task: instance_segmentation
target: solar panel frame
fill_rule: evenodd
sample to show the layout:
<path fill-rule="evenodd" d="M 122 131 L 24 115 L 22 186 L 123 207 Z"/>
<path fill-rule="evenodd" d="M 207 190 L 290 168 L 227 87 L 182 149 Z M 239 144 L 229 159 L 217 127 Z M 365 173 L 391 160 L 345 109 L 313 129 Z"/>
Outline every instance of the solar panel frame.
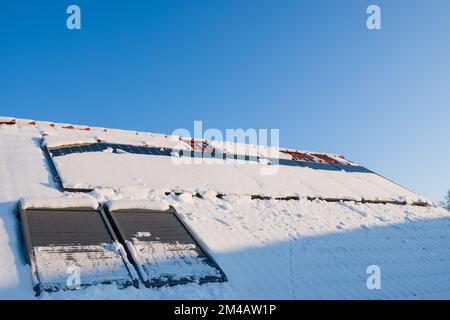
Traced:
<path fill-rule="evenodd" d="M 114 154 L 119 149 L 132 154 L 141 154 L 163 156 L 170 156 L 174 152 L 178 152 L 181 156 L 197 158 L 217 158 L 248 161 L 257 161 L 260 157 L 242 154 L 234 154 L 218 152 L 214 149 L 212 151 L 190 150 L 181 150 L 169 148 L 150 146 L 142 146 L 123 144 L 100 142 L 81 145 L 64 146 L 49 148 L 49 152 L 52 157 L 62 156 L 74 153 L 97 152 L 103 151 L 109 148 L 113 149 Z M 308 167 L 316 169 L 320 168 L 326 170 L 333 170 L 337 169 L 352 172 L 368 172 L 369 170 L 360 166 L 340 163 L 324 154 L 318 154 L 322 157 L 326 157 L 337 163 L 331 163 L 326 161 L 321 158 L 321 162 L 309 161 L 294 159 L 290 160 L 286 159 L 278 159 L 272 158 L 268 159 L 273 163 L 277 163 L 281 165 Z M 292 155 L 298 154 L 310 157 L 308 153 L 294 152 L 281 150 L 281 152 Z M 325 164 L 323 167 L 319 164 Z M 351 167 L 346 170 L 347 167 Z"/>
<path fill-rule="evenodd" d="M 62 154 L 60 150 L 61 149 L 55 149 L 50 151 L 51 155 L 57 157 L 57 156 L 61 156 Z"/>
<path fill-rule="evenodd" d="M 53 158 L 51 152 L 47 147 L 43 145 L 41 149 L 43 152 L 50 174 L 54 175 L 53 176 L 53 179 L 59 191 L 64 191 L 64 187 L 59 173 L 53 161 Z"/>
<path fill-rule="evenodd" d="M 188 157 L 211 158 L 227 160 L 258 161 L 259 157 L 255 156 L 245 156 L 223 152 L 218 152 L 214 151 L 213 153 L 204 152 L 179 149 L 165 148 L 151 146 L 131 146 L 124 148 L 122 144 L 114 144 L 103 142 L 97 142 L 84 145 L 47 148 L 46 146 L 42 146 L 47 158 L 49 168 L 53 175 L 56 183 L 61 191 L 74 192 L 84 192 L 89 193 L 94 189 L 72 188 L 66 188 L 63 184 L 53 158 L 70 154 L 76 150 L 90 152 L 100 152 L 110 148 L 117 153 L 117 149 L 122 149 L 126 149 L 133 154 L 141 154 L 157 156 L 171 156 L 176 153 L 181 157 Z M 357 165 L 335 164 L 320 162 L 299 161 L 297 160 L 269 158 L 270 163 L 285 166 L 302 167 L 317 170 L 353 172 L 368 173 L 375 173 L 364 167 Z"/>
<path fill-rule="evenodd" d="M 122 150 L 128 153 L 132 153 L 132 146 L 130 145 L 122 144 L 117 145 L 120 147 L 118 149 Z"/>
<path fill-rule="evenodd" d="M 353 165 L 334 164 L 332 165 L 337 168 L 339 170 L 351 173 L 351 172 L 366 173 L 374 173 L 374 172 L 362 166 L 354 165 Z"/>
<path fill-rule="evenodd" d="M 176 209 L 172 206 L 166 211 L 155 210 L 127 209 L 110 211 L 106 205 L 102 208 L 105 212 L 108 219 L 110 219 L 112 225 L 120 241 L 124 243 L 131 240 L 129 234 L 119 220 L 118 214 L 127 214 L 134 212 L 148 214 L 173 214 L 176 220 L 201 253 L 205 256 L 209 264 L 219 272 L 221 276 L 220 278 L 207 278 L 199 279 L 199 284 L 214 282 L 224 282 L 228 281 L 226 275 L 206 249 L 202 247 L 202 242 L 183 220 L 178 215 Z M 174 285 L 192 283 L 193 281 L 184 279 L 178 280 L 171 280 L 160 282 L 153 282 L 145 281 L 139 266 L 140 262 L 135 260 L 132 253 L 130 252 L 128 247 L 125 245 L 125 250 L 127 251 L 128 257 L 132 264 L 134 265 L 140 276 L 142 281 L 146 287 L 160 287 L 166 285 L 170 286 Z"/>
<path fill-rule="evenodd" d="M 240 154 L 233 154 L 218 152 L 214 149 L 212 152 L 195 150 L 181 150 L 170 148 L 166 148 L 151 146 L 140 146 L 111 143 L 99 142 L 83 145 L 58 147 L 49 149 L 50 157 L 57 157 L 67 155 L 74 153 L 97 152 L 103 151 L 109 148 L 113 149 L 113 153 L 118 153 L 117 150 L 119 149 L 131 154 L 138 154 L 160 156 L 171 156 L 174 152 L 178 152 L 180 156 L 195 158 L 216 158 L 246 161 L 257 161 L 260 157 Z M 349 172 L 372 172 L 362 166 L 341 164 L 337 163 L 335 164 L 324 162 L 319 162 L 283 159 L 268 158 L 273 163 L 277 163 L 281 165 L 304 167 L 322 170 L 343 170 Z"/>
<path fill-rule="evenodd" d="M 160 152 L 162 156 L 170 156 L 172 151 L 172 149 L 164 148 L 160 148 Z"/>
<path fill-rule="evenodd" d="M 50 287 L 46 287 L 39 279 L 39 273 L 36 258 L 33 249 L 44 245 L 44 233 L 48 237 L 50 237 L 49 233 L 56 235 L 56 242 L 47 244 L 50 246 L 58 245 L 62 246 L 79 245 L 94 245 L 102 243 L 105 240 L 109 240 L 109 243 L 119 242 L 112 226 L 106 216 L 101 206 L 96 209 L 88 208 L 74 208 L 70 207 L 57 209 L 40 207 L 23 209 L 19 201 L 17 208 L 19 215 L 27 261 L 30 265 L 32 273 L 33 289 L 38 297 L 43 291 L 50 292 L 58 291 L 61 289 L 55 289 Z M 48 213 L 60 215 L 62 211 L 68 214 L 74 214 L 82 212 L 92 214 L 97 213 L 100 220 L 104 225 L 104 230 L 108 236 L 101 239 L 90 238 L 90 241 L 85 241 L 68 243 L 67 238 L 76 233 L 67 232 L 65 233 L 51 232 L 52 227 L 43 223 L 40 225 L 43 229 L 47 228 L 47 230 L 42 230 L 40 239 L 32 230 L 34 226 L 33 218 L 40 220 L 39 217 L 30 218 L 31 215 L 35 215 L 39 213 L 44 214 Z M 134 272 L 129 269 L 130 266 L 126 257 L 119 253 L 126 269 L 128 271 L 129 279 L 122 279 L 125 287 L 132 286 L 139 288 L 139 280 L 133 277 Z M 85 217 L 79 221 L 79 226 L 86 228 L 87 225 Z M 110 284 L 109 280 L 99 284 Z M 83 286 L 87 286 L 94 285 L 84 283 Z"/>
<path fill-rule="evenodd" d="M 143 155 L 147 152 L 146 151 L 145 149 L 147 149 L 143 146 L 136 146 L 137 153 Z"/>
<path fill-rule="evenodd" d="M 317 170 L 335 171 L 339 171 L 340 169 L 336 166 L 332 164 L 327 163 L 311 162 L 305 162 L 297 161 L 299 167 L 305 167 Z"/>
<path fill-rule="evenodd" d="M 98 144 L 97 142 L 97 145 L 99 149 L 99 151 L 103 151 L 108 149 L 108 144 L 103 142 L 99 142 Z"/>

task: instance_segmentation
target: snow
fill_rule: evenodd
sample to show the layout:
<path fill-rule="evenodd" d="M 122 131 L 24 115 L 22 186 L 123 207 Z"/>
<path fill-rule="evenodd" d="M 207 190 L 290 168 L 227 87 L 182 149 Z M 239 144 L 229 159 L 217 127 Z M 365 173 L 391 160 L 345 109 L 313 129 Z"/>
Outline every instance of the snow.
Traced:
<path fill-rule="evenodd" d="M 149 232 L 137 232 L 135 235 L 136 238 L 151 237 L 152 234 Z"/>
<path fill-rule="evenodd" d="M 181 193 L 182 194 L 176 196 L 177 199 L 183 202 L 191 202 L 193 198 L 193 194 L 188 192 L 185 192 Z"/>
<path fill-rule="evenodd" d="M 233 199 L 213 200 L 195 199 L 190 203 L 180 202 L 174 206 L 187 223 L 205 243 L 217 262 L 228 276 L 230 289 L 235 292 L 227 298 L 272 298 L 276 299 L 309 298 L 398 298 L 431 297 L 448 296 L 450 286 L 437 283 L 437 279 L 444 281 L 450 280 L 450 257 L 448 241 L 450 234 L 450 223 L 449 214 L 437 208 L 375 204 L 363 204 L 351 202 L 331 203 L 324 201 L 288 201 Z M 365 286 L 367 266 L 379 264 L 385 275 L 382 292 L 370 291 Z"/>
<path fill-rule="evenodd" d="M 17 125 L 0 125 L 0 241 L 0 299 L 272 299 L 449 299 L 450 292 L 450 212 L 434 206 L 420 207 L 410 203 L 423 198 L 375 174 L 317 170 L 280 166 L 277 175 L 264 177 L 260 172 L 261 164 L 230 163 L 226 165 L 174 165 L 169 157 L 97 153 L 91 158 L 63 156 L 60 168 L 65 183 L 97 186 L 90 196 L 98 202 L 113 200 L 145 200 L 156 205 L 165 202 L 175 207 L 180 217 L 226 274 L 228 279 L 226 283 L 192 284 L 159 288 L 120 288 L 116 285 L 97 285 L 78 290 L 47 293 L 38 298 L 34 297 L 31 271 L 25 260 L 19 222 L 14 213 L 20 198 L 43 199 L 81 197 L 59 192 L 41 149 L 43 131 L 49 135 L 98 136 L 116 141 L 142 143 L 148 140 L 175 145 L 174 141 L 162 135 L 154 136 L 149 134 L 92 128 L 89 132 L 50 126 L 39 121 L 34 127 L 17 118 Z M 51 259 L 55 249 L 41 248 L 39 262 L 49 273 L 49 280 L 64 276 L 64 259 Z M 382 290 L 367 290 L 367 269 L 371 264 L 380 266 L 382 273 Z M 252 200 L 249 195 L 266 193 L 273 195 L 298 195 L 301 200 Z M 363 198 L 408 200 L 408 204 L 387 204 L 359 203 Z M 306 199 L 306 196 L 339 197 L 356 200 L 336 202 Z M 166 190 L 186 191 L 180 195 L 164 195 Z M 141 259 L 154 259 L 144 247 Z M 136 234 L 138 243 L 146 240 L 144 234 Z M 114 272 L 114 258 L 105 268 Z M 89 269 L 86 257 L 78 258 Z M 203 198 L 191 196 L 198 191 Z M 217 193 L 226 195 L 217 199 Z"/>
<path fill-rule="evenodd" d="M 257 162 L 259 162 L 264 165 L 272 165 L 272 163 L 269 159 L 261 158 L 257 160 L 259 161 Z"/>
<path fill-rule="evenodd" d="M 134 260 L 140 263 L 139 269 L 145 280 L 153 283 L 182 280 L 198 281 L 202 278 L 209 276 L 220 277 L 218 270 L 210 266 L 205 262 L 205 258 L 199 257 L 195 250 L 196 246 L 192 244 L 168 243 L 153 241 L 145 241 L 146 235 L 141 235 L 137 234 L 132 238 L 132 242 L 127 241 L 127 246 L 132 253 Z"/>
<path fill-rule="evenodd" d="M 175 158 L 163 156 L 105 153 L 77 153 L 53 158 L 65 188 L 94 189 L 100 187 L 118 188 L 126 186 L 138 186 L 142 188 L 151 188 L 155 190 L 176 190 L 194 193 L 203 190 L 211 190 L 217 193 L 247 195 L 263 195 L 277 197 L 298 195 L 304 197 L 318 197 L 326 199 L 339 199 L 399 201 L 406 199 L 410 202 L 423 201 L 421 197 L 396 184 L 373 173 L 348 172 L 325 170 L 317 170 L 307 167 L 277 166 L 263 163 L 216 159 L 208 159 L 206 163 L 202 159 L 182 158 Z"/>
<path fill-rule="evenodd" d="M 177 136 L 156 134 L 129 132 L 131 131 L 117 131 L 113 130 L 105 132 L 102 130 L 79 131 L 69 130 L 65 129 L 62 133 L 60 129 L 51 129 L 47 128 L 42 132 L 45 133 L 43 140 L 43 144 L 52 148 L 70 145 L 75 145 L 92 143 L 96 143 L 99 141 L 117 144 L 124 144 L 140 146 L 157 147 L 166 148 L 187 149 L 190 147 L 186 144 L 181 142 Z"/>
<path fill-rule="evenodd" d="M 105 205 L 108 207 L 109 211 L 114 211 L 126 209 L 154 210 L 157 211 L 164 211 L 169 209 L 169 205 L 168 202 L 164 201 L 155 202 L 146 200 L 130 200 L 123 199 L 119 200 L 110 200 L 105 202 Z"/>
<path fill-rule="evenodd" d="M 114 286 L 93 287 L 74 292 L 57 293 L 46 298 L 145 299 L 313 299 L 383 299 L 445 298 L 450 296 L 450 258 L 448 240 L 450 236 L 450 214 L 438 208 L 426 208 L 408 205 L 361 204 L 352 202 L 334 203 L 319 200 L 313 201 L 251 200 L 247 198 L 226 197 L 222 199 L 207 200 L 195 198 L 189 203 L 174 199 L 170 200 L 187 224 L 200 237 L 215 260 L 223 269 L 230 281 L 222 284 L 190 285 L 159 289 L 137 289 L 116 290 Z M 366 289 L 367 267 L 374 264 L 380 266 L 384 276 L 382 281 L 383 291 L 370 290 Z"/>
<path fill-rule="evenodd" d="M 232 165 L 213 164 L 202 166 L 195 163 L 187 164 L 177 164 L 173 162 L 171 157 L 144 155 L 97 153 L 71 154 L 66 156 L 53 158 L 65 188 L 80 188 L 93 189 L 97 187 L 105 187 L 114 188 L 128 186 L 137 186 L 163 190 L 180 190 L 194 192 L 198 189 L 215 189 L 221 192 L 233 192 L 243 193 L 251 187 L 257 188 L 259 184 L 238 170 Z M 241 186 L 235 186 L 234 181 L 242 181 Z M 111 174 L 113 168 L 122 168 Z M 211 182 L 213 176 L 217 177 Z"/>
<path fill-rule="evenodd" d="M 64 135 L 51 135 L 45 136 L 43 143 L 43 145 L 47 146 L 49 148 L 53 148 L 63 146 L 79 145 L 97 143 L 97 139 L 95 137 L 86 135 L 70 135 L 66 134 Z"/>
<path fill-rule="evenodd" d="M 22 209 L 39 208 L 53 209 L 68 208 L 82 208 L 97 209 L 99 205 L 97 200 L 93 197 L 84 196 L 82 197 L 61 197 L 25 197 L 20 199 L 20 205 Z"/>
<path fill-rule="evenodd" d="M 285 159 L 291 159 L 290 156 L 280 152 L 278 147 L 249 144 L 246 144 L 228 141 L 219 141 L 215 140 L 210 143 L 211 146 L 223 152 L 231 154 L 246 155 L 253 157 L 263 157 Z"/>
<path fill-rule="evenodd" d="M 47 290 L 55 290 L 67 289 L 67 284 L 76 285 L 70 281 L 70 275 L 76 274 L 80 276 L 80 286 L 93 285 L 106 282 L 118 283 L 123 286 L 129 284 L 131 280 L 120 253 L 115 244 L 102 244 L 104 245 L 76 246 L 59 246 L 37 247 L 33 250 L 37 270 L 41 286 Z"/>
<path fill-rule="evenodd" d="M 44 156 L 40 147 L 40 132 L 35 128 L 27 126 L 22 127 L 0 125 L 0 179 L 1 183 L 0 196 L 0 299 L 27 299 L 35 297 L 32 287 L 30 267 L 25 262 L 21 237 L 19 230 L 19 222 L 14 214 L 19 198 L 29 196 L 51 197 L 60 195 L 47 167 Z"/>

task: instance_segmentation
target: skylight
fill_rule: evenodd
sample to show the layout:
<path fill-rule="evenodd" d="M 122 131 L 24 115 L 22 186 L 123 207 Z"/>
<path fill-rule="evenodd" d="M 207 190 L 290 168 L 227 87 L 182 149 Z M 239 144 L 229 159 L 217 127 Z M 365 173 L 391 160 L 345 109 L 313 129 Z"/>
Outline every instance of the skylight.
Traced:
<path fill-rule="evenodd" d="M 121 248 L 101 211 L 90 208 L 74 208 L 70 207 L 50 208 L 46 205 L 41 207 L 25 207 L 23 201 L 20 213 L 22 224 L 22 229 L 25 240 L 29 261 L 32 271 L 34 289 L 37 296 L 43 291 L 50 292 L 62 290 L 73 289 L 99 284 L 107 284 L 114 283 L 121 287 L 126 287 L 137 283 L 137 279 L 133 279 L 131 267 Z"/>
<path fill-rule="evenodd" d="M 177 215 L 175 210 L 172 206 L 169 210 L 129 209 L 110 210 L 105 208 L 107 213 L 113 224 L 121 241 L 126 244 L 126 249 L 130 259 L 136 267 L 145 286 L 158 286 L 180 284 L 195 282 L 201 283 L 210 282 L 221 282 L 226 281 L 225 274 L 201 246 L 187 227 Z"/>

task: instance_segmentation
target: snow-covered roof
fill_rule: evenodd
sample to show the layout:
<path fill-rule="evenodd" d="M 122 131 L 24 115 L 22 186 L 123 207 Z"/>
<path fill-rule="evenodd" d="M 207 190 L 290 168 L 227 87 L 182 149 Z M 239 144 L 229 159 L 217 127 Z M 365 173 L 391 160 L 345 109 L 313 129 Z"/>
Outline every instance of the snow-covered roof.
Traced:
<path fill-rule="evenodd" d="M 24 198 L 21 205 L 32 206 L 58 207 L 60 198 L 75 206 L 95 208 L 97 204 L 107 203 L 114 208 L 166 208 L 172 206 L 227 275 L 228 283 L 194 284 L 156 289 L 118 288 L 112 285 L 103 285 L 76 291 L 44 294 L 45 298 L 236 298 L 450 298 L 450 214 L 419 195 L 339 155 L 304 151 L 215 142 L 209 143 L 215 151 L 225 154 L 236 154 L 236 150 L 246 150 L 247 158 L 239 160 L 224 157 L 207 162 L 196 163 L 197 158 L 185 155 L 196 151 L 186 138 L 166 135 L 0 117 L 0 298 L 34 298 L 29 268 L 23 258 L 20 224 L 15 213 L 19 199 Z M 382 290 L 369 290 L 366 285 L 367 267 L 378 264 L 382 272 Z M 75 147 L 64 154 L 54 151 L 69 147 Z M 141 148 L 142 154 L 133 149 L 120 150 L 128 146 Z M 314 162 L 303 161 L 303 155 L 314 157 Z M 328 163 L 316 157 L 331 158 Z"/>

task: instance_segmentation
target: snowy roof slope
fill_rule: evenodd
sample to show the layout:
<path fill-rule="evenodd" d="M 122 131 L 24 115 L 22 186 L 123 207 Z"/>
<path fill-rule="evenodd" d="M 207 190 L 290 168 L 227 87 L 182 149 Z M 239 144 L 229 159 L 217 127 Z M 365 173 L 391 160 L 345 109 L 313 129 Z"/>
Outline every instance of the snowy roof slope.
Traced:
<path fill-rule="evenodd" d="M 317 170 L 305 167 L 278 166 L 276 174 L 270 175 L 261 174 L 264 169 L 269 169 L 266 165 L 248 161 L 247 163 L 220 159 L 209 164 L 198 164 L 193 160 L 185 164 L 177 164 L 172 157 L 146 155 L 122 154 L 107 152 L 81 154 L 77 153 L 54 158 L 54 162 L 62 180 L 64 187 L 72 189 L 94 189 L 98 187 L 107 187 L 114 188 L 133 185 L 165 191 L 173 190 L 190 192 L 194 193 L 209 190 L 224 194 L 261 195 L 278 197 L 298 195 L 302 197 L 318 197 L 328 199 L 339 199 L 400 201 L 417 202 L 423 201 L 419 196 L 373 173 L 345 172 L 334 170 Z M 184 159 L 175 159 L 180 162 Z"/>
<path fill-rule="evenodd" d="M 424 199 L 419 196 L 375 174 L 368 172 L 344 172 L 336 170 L 316 170 L 306 167 L 279 166 L 280 172 L 273 176 L 260 176 L 260 169 L 263 164 L 233 163 L 227 166 L 215 165 L 185 166 L 183 170 L 174 171 L 170 158 L 145 155 L 102 153 L 71 154 L 59 158 L 58 169 L 63 179 L 72 180 L 74 185 L 83 183 L 97 188 L 90 195 L 98 201 L 123 200 L 122 204 L 145 200 L 166 205 L 173 205 L 227 275 L 229 282 L 223 284 L 191 285 L 157 289 L 138 289 L 131 287 L 123 290 L 111 285 L 93 287 L 73 292 L 48 293 L 44 298 L 136 298 L 147 299 L 182 298 L 186 299 L 217 298 L 275 298 L 450 298 L 450 216 L 448 212 L 432 205 L 422 206 L 401 203 L 402 198 L 410 203 Z M 179 141 L 168 136 L 16 119 L 0 117 L 0 205 L 0 298 L 33 298 L 31 275 L 22 253 L 23 248 L 18 220 L 14 214 L 17 201 L 23 197 L 46 199 L 57 197 L 81 198 L 86 196 L 75 193 L 60 193 L 58 184 L 54 182 L 51 165 L 41 148 L 43 134 L 50 148 L 65 144 L 83 144 L 101 140 L 116 143 L 172 148 L 180 147 Z M 369 265 L 379 265 L 382 271 L 382 290 L 368 290 L 366 286 L 366 270 Z M 251 196 L 256 194 L 285 197 L 297 195 L 299 200 L 252 200 Z M 361 203 L 363 199 L 397 200 L 395 204 Z M 103 156 L 112 166 L 106 174 L 100 173 Z M 179 196 L 163 194 L 168 190 L 176 190 L 185 192 Z M 141 168 L 134 174 L 130 163 Z M 194 196 L 194 192 L 202 192 L 202 199 Z M 215 196 L 218 192 L 226 194 L 222 199 Z M 357 200 L 339 202 L 338 198 Z M 90 171 L 97 160 L 96 171 Z M 327 200 L 310 200 L 319 197 Z M 142 167 L 147 173 L 142 175 Z"/>
<path fill-rule="evenodd" d="M 284 165 L 292 158 L 281 148 L 250 145 L 230 142 L 215 142 L 209 144 L 214 148 L 226 154 L 245 155 L 249 157 L 249 161 L 218 157 L 211 159 L 204 159 L 181 157 L 155 155 L 130 153 L 124 150 L 109 148 L 100 152 L 70 153 L 63 156 L 53 156 L 53 160 L 65 189 L 94 189 L 100 187 L 116 188 L 133 185 L 163 191 L 175 190 L 195 193 L 210 190 L 223 194 L 258 195 L 277 197 L 295 196 L 306 197 L 316 197 L 324 199 L 344 199 L 393 202 L 427 202 L 422 197 L 368 170 L 348 161 L 337 155 L 325 154 L 331 160 L 341 164 L 340 168 L 336 165 L 310 162 L 290 161 L 290 165 Z M 191 146 L 182 137 L 158 135 L 135 132 L 118 132 L 107 129 L 100 129 L 80 127 L 78 131 L 75 126 L 67 125 L 59 128 L 54 125 L 49 128 L 44 125 L 42 132 L 45 146 L 52 149 L 59 147 L 79 145 L 91 145 L 98 142 L 127 146 L 155 147 L 172 150 L 190 150 Z M 315 153 L 310 153 L 305 155 L 322 163 Z M 300 166 L 291 166 L 295 162 Z"/>

